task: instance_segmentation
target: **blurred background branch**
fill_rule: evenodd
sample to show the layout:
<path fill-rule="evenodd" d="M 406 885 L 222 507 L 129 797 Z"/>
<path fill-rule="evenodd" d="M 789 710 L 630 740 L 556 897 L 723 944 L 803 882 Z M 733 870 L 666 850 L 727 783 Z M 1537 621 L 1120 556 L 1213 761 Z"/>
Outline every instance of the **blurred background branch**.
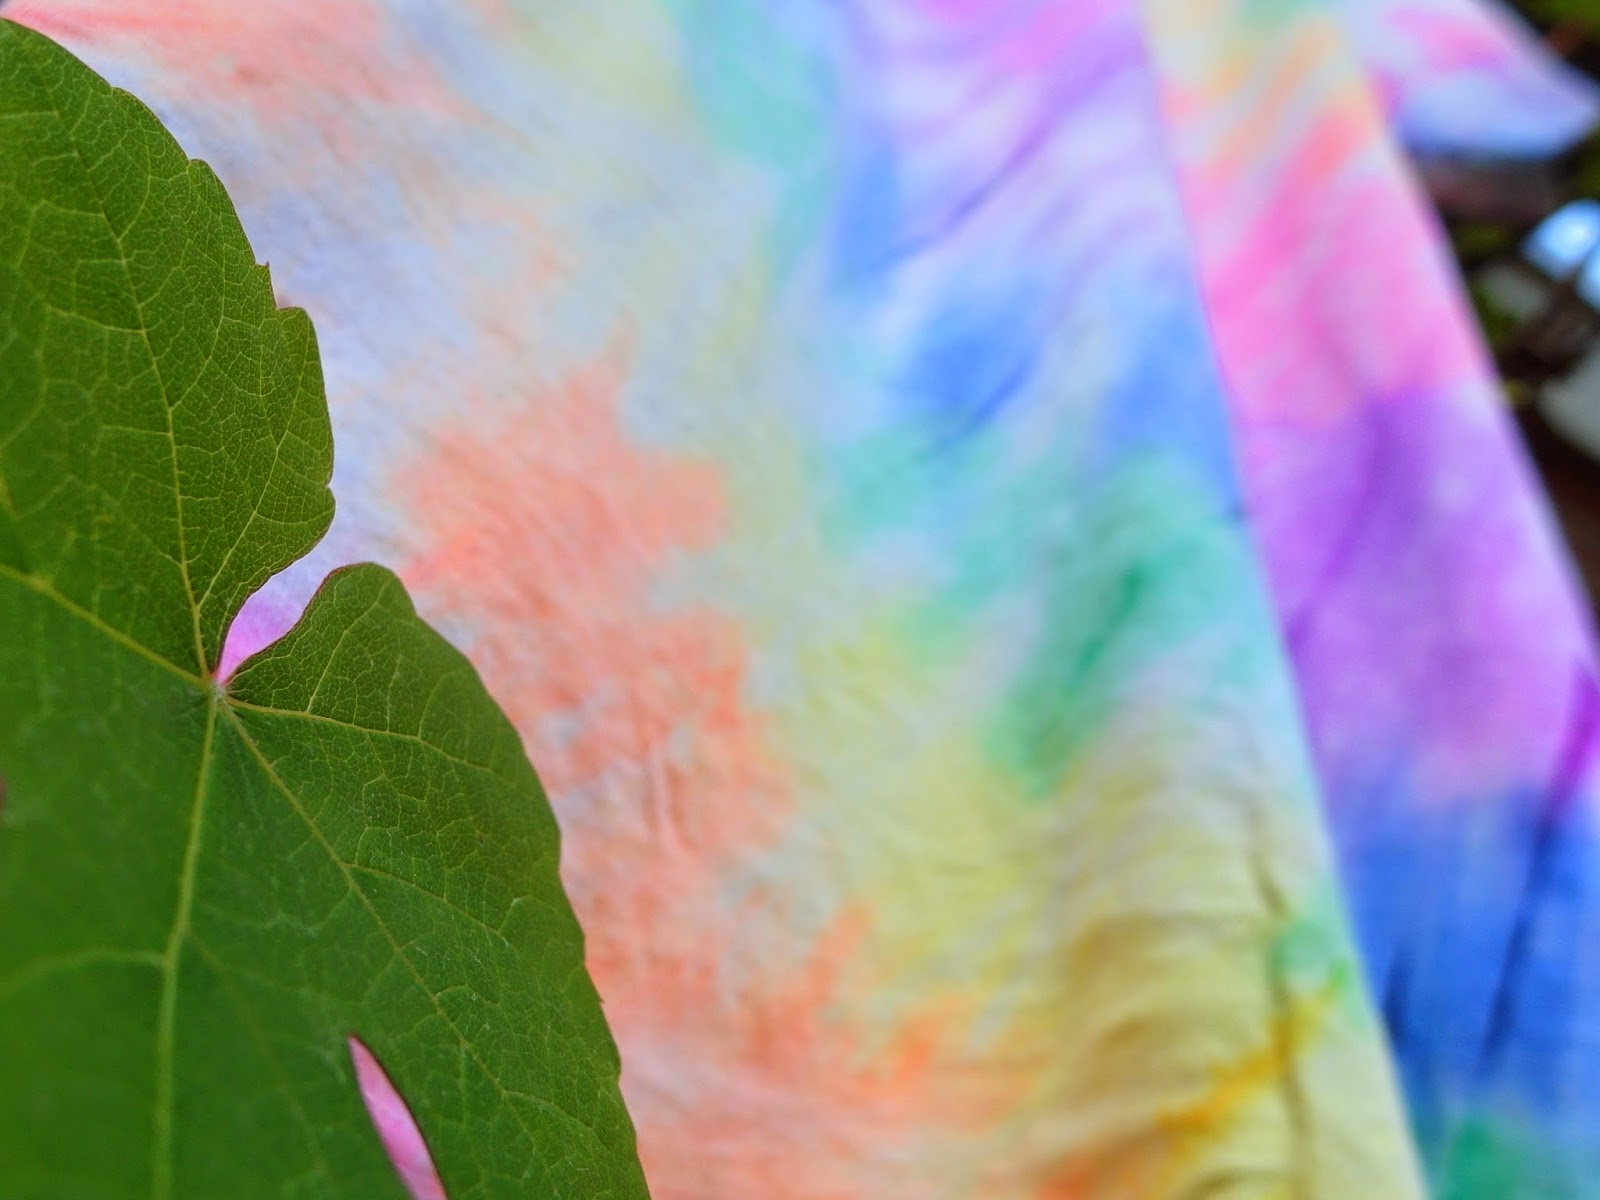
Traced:
<path fill-rule="evenodd" d="M 1591 597 L 1600 597 L 1600 133 L 1596 131 L 1554 160 L 1465 160 L 1443 157 L 1419 160 L 1419 172 L 1441 214 L 1498 371 L 1534 461 L 1544 479 Z M 1592 78 L 1600 79 L 1600 0 L 1513 0 L 1512 4 L 1556 55 Z"/>

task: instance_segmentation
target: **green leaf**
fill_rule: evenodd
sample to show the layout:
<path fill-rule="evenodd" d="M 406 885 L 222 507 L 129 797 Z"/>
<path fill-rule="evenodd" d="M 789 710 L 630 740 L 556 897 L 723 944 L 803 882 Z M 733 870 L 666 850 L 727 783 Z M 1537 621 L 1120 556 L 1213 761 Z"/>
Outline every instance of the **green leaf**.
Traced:
<path fill-rule="evenodd" d="M 418 618 L 399 582 L 372 565 L 335 573 L 288 636 L 244 665 L 224 690 L 213 675 L 227 626 L 252 590 L 309 549 L 330 523 L 331 436 L 312 330 L 303 312 L 279 310 L 217 178 L 182 152 L 149 111 L 45 38 L 0 19 L 0 777 L 0 1195 L 7 1197 L 403 1197 L 359 1094 L 345 1039 L 354 1034 L 374 1052 L 412 1108 L 452 1197 L 643 1197 L 614 1047 L 583 964 L 581 934 L 557 880 L 558 831 L 516 735 L 467 662 Z"/>

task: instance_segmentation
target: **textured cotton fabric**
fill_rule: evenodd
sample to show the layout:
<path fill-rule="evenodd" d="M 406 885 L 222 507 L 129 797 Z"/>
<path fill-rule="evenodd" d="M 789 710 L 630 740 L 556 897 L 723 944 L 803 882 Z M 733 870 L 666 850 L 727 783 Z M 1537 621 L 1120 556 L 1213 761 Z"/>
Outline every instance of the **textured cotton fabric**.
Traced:
<path fill-rule="evenodd" d="M 229 665 L 284 629 L 329 567 L 374 558 L 398 570 L 427 616 L 468 654 L 519 728 L 564 827 L 563 871 L 624 1061 L 623 1081 L 656 1200 L 1050 1200 L 1225 1197 L 1547 1199 L 1600 1195 L 1600 925 L 1593 755 L 1600 709 L 1589 623 L 1511 431 L 1436 227 L 1395 146 L 1547 155 L 1592 123 L 1595 97 L 1498 12 L 1461 0 L 588 0 L 22 1 L 4 12 L 57 38 L 146 101 L 223 179 L 284 303 L 308 308 L 319 334 L 336 437 L 336 525 L 319 550 L 256 597 L 230 636 Z"/>

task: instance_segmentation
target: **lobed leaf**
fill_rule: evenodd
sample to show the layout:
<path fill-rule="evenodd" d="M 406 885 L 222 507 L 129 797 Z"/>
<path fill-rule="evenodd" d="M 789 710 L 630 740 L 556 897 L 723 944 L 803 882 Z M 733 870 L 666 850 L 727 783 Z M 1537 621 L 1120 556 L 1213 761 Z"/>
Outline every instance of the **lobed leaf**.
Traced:
<path fill-rule="evenodd" d="M 516 735 L 467 662 L 419 619 L 396 578 L 371 565 L 330 576 L 293 632 L 243 665 L 225 689 L 213 677 L 226 629 L 248 594 L 312 547 L 331 521 L 331 434 L 313 333 L 303 312 L 279 310 L 221 185 L 206 165 L 188 159 L 151 113 L 46 38 L 0 19 L 0 777 L 0 1194 L 9 1197 L 400 1197 L 405 1194 L 361 1102 L 346 1039 L 369 1046 L 412 1107 L 451 1197 L 641 1197 L 646 1194 L 617 1085 L 618 1059 L 583 964 L 581 933 L 557 880 L 558 830 Z"/>

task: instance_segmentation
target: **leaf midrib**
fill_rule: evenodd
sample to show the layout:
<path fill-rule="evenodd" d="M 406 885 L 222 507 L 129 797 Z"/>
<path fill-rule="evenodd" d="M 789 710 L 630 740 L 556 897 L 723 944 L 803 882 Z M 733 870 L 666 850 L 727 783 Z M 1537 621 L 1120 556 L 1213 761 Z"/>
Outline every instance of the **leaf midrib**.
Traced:
<path fill-rule="evenodd" d="M 207 697 L 207 715 L 173 919 L 161 954 L 104 948 L 50 966 L 51 971 L 101 961 L 127 961 L 153 965 L 163 973 L 158 1003 L 153 1078 L 152 1134 L 150 1200 L 170 1200 L 172 1183 L 173 1046 L 176 1033 L 177 968 L 179 955 L 189 931 L 210 764 L 219 707 L 225 698 L 215 683 L 181 667 L 60 592 L 49 580 L 0 563 L 0 578 L 7 578 L 55 604 L 57 608 L 122 648 L 196 688 Z M 7 990 L 30 982 L 33 971 L 25 967 L 16 978 L 6 980 Z"/>
<path fill-rule="evenodd" d="M 172 1128 L 178 961 L 182 947 L 189 934 L 199 850 L 201 841 L 220 695 L 213 689 L 209 700 L 177 901 L 162 958 L 163 981 L 158 1010 L 150 1193 L 153 1200 L 169 1200 L 172 1186 Z"/>

